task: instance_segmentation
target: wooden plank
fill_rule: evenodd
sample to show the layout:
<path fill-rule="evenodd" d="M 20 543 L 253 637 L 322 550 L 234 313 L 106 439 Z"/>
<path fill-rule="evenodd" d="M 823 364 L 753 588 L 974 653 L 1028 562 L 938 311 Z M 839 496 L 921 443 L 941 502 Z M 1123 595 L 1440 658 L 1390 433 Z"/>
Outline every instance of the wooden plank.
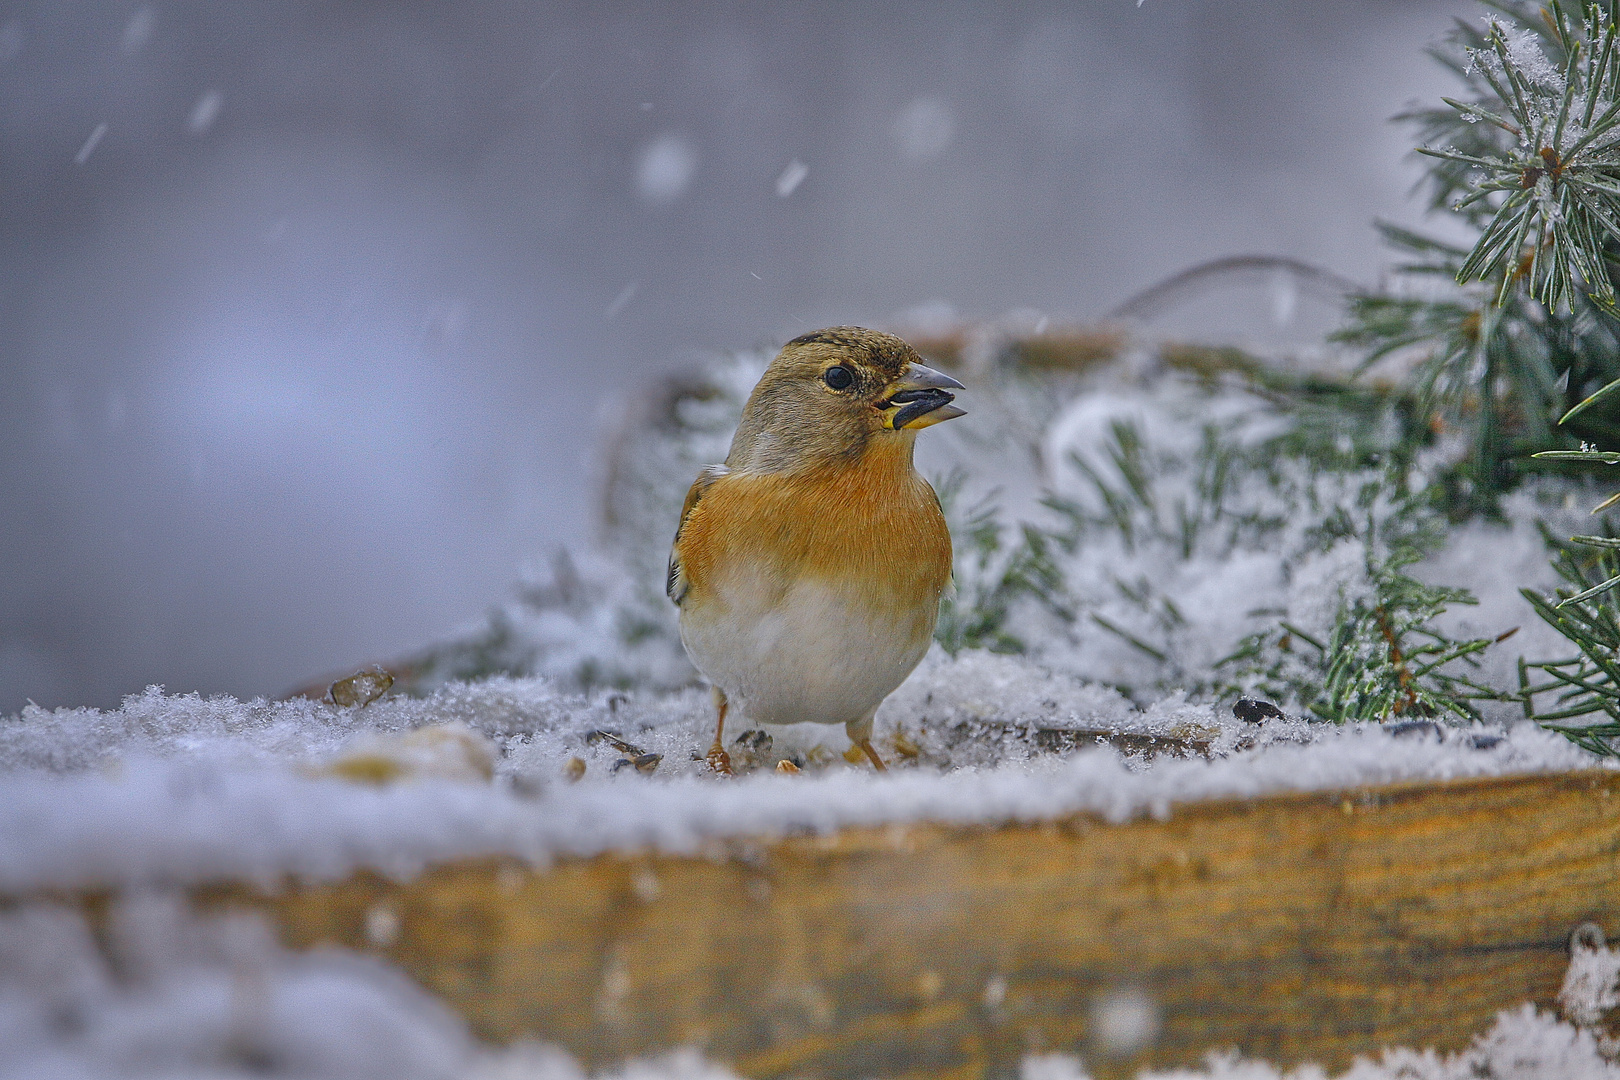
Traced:
<path fill-rule="evenodd" d="M 1550 1008 L 1565 967 L 1567 934 L 1584 919 L 1620 934 L 1620 774 L 1583 773 L 1422 784 L 1178 806 L 1170 820 L 1111 825 L 1086 817 L 1027 827 L 914 827 L 850 830 L 835 837 L 729 843 L 700 858 L 647 854 L 567 860 L 541 872 L 493 861 L 442 866 L 405 885 L 365 873 L 338 884 L 292 887 L 272 896 L 238 884 L 197 889 L 199 904 L 266 909 L 292 945 L 336 944 L 385 954 L 459 1009 L 486 1039 L 535 1037 L 560 1043 L 593 1066 L 693 1043 L 750 1077 L 1009 1077 L 1027 1051 L 1078 1051 L 1100 1077 L 1127 1076 L 1140 1067 L 1195 1063 L 1208 1049 L 1232 1046 L 1283 1065 L 1312 1060 L 1336 1069 L 1387 1044 L 1459 1048 L 1500 1010 L 1528 999 Z M 1098 1002 L 1148 1000 L 1158 1009 L 1159 1034 L 1139 1050 L 1110 1058 L 1092 1027 Z"/>

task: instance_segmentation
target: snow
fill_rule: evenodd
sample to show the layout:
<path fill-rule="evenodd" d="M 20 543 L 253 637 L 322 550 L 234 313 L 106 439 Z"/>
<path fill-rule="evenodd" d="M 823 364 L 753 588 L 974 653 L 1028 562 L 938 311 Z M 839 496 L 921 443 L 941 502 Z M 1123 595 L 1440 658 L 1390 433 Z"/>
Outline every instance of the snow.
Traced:
<path fill-rule="evenodd" d="M 936 650 L 879 713 L 877 745 L 896 766 L 887 777 L 845 763 L 842 731 L 813 724 L 772 729 L 756 751 L 738 748 L 738 768 L 755 770 L 730 781 L 711 777 L 697 755 L 709 742 L 710 707 L 705 692 L 566 694 L 542 678 L 452 685 L 422 700 L 390 696 L 359 710 L 312 702 L 169 696 L 152 688 L 113 711 L 32 709 L 0 723 L 0 893 L 96 886 L 173 886 L 230 877 L 274 884 L 285 877 L 332 880 L 364 867 L 404 878 L 445 859 L 502 854 L 541 865 L 556 857 L 645 848 L 689 855 L 724 840 L 928 821 L 947 823 L 1026 822 L 1091 812 L 1115 823 L 1199 800 L 1591 767 L 1596 760 L 1563 739 L 1525 723 L 1483 740 L 1457 729 L 1396 732 L 1375 725 L 1338 728 L 1274 719 L 1256 726 L 1175 695 L 1138 710 L 1114 692 L 1016 658 L 971 651 L 953 659 Z M 1097 729 L 1161 736 L 1170 750 L 1155 757 L 1099 744 Z M 620 764 L 628 755 L 592 733 L 607 728 L 640 751 L 661 756 L 649 774 Z M 797 777 L 773 771 L 783 757 L 804 765 Z M 577 784 L 565 779 L 571 758 L 586 765 Z"/>
<path fill-rule="evenodd" d="M 109 125 L 105 122 L 96 124 L 74 157 L 74 165 L 84 165 L 91 157 L 109 129 Z"/>
<path fill-rule="evenodd" d="M 1564 89 L 1563 73 L 1547 57 L 1541 47 L 1539 35 L 1531 29 L 1498 25 L 1502 27 L 1509 59 L 1531 84 L 1561 95 Z"/>
<path fill-rule="evenodd" d="M 610 322 L 633 300 L 639 289 L 639 284 L 633 281 L 626 284 L 604 310 L 604 322 Z"/>
<path fill-rule="evenodd" d="M 189 114 L 186 125 L 189 132 L 194 135 L 205 135 L 214 124 L 224 103 L 223 94 L 216 89 L 209 88 L 200 95 Z"/>
<path fill-rule="evenodd" d="M 1530 85 L 1552 95 L 1561 95 L 1564 90 L 1563 72 L 1545 55 L 1536 31 L 1487 15 L 1485 21 L 1489 29 L 1501 33 L 1509 60 Z M 1481 68 L 1505 86 L 1506 74 L 1501 60 L 1494 48 L 1488 47 L 1468 50 L 1471 67 Z"/>
<path fill-rule="evenodd" d="M 698 169 L 700 159 L 697 149 L 687 137 L 676 132 L 666 130 L 644 145 L 638 158 L 635 177 L 635 190 L 645 202 L 653 206 L 666 207 L 676 202 L 687 192 Z"/>
<path fill-rule="evenodd" d="M 936 96 L 926 95 L 915 98 L 898 113 L 893 124 L 895 137 L 901 151 L 908 157 L 919 160 L 928 160 L 937 157 L 952 145 L 956 132 L 956 120 L 954 112 L 946 101 Z"/>
<path fill-rule="evenodd" d="M 501 1049 L 476 1043 L 459 1017 L 391 964 L 347 950 L 321 949 L 299 954 L 280 948 L 264 921 L 249 915 L 197 916 L 171 895 L 154 893 L 132 896 L 115 906 L 105 949 L 98 946 L 82 914 L 64 907 L 37 903 L 0 912 L 0 1076 L 60 1079 L 286 1077 L 320 1080 L 584 1080 L 585 1071 L 563 1050 L 528 1042 Z M 629 1063 L 602 1075 L 634 1080 L 735 1080 L 735 1074 L 688 1049 L 656 1059 Z"/>
<path fill-rule="evenodd" d="M 1386 1049 L 1376 1059 L 1360 1058 L 1344 1072 L 1332 1073 L 1313 1063 L 1286 1070 L 1227 1051 L 1211 1053 L 1201 1068 L 1142 1071 L 1138 1080 L 1327 1080 L 1330 1076 L 1338 1080 L 1474 1080 L 1511 1077 L 1515 1080 L 1620 1080 L 1620 1067 L 1600 1048 L 1600 1038 L 1590 1030 L 1576 1027 L 1526 1005 L 1500 1013 L 1490 1030 L 1477 1036 L 1470 1047 L 1453 1055 L 1407 1048 Z M 1069 1054 L 1026 1056 L 1020 1072 L 1021 1080 L 1091 1080 L 1082 1062 Z"/>
<path fill-rule="evenodd" d="M 1587 1026 L 1598 1025 L 1605 1014 L 1620 1005 L 1620 953 L 1605 947 L 1603 931 L 1594 923 L 1583 923 L 1571 934 L 1571 961 L 1558 995 L 1560 1011 L 1575 1023 Z"/>
<path fill-rule="evenodd" d="M 781 198 L 786 198 L 792 195 L 809 174 L 808 166 L 795 157 L 785 167 L 776 180 L 774 186 L 777 195 Z"/>
<path fill-rule="evenodd" d="M 155 29 L 155 15 L 151 6 L 143 6 L 135 11 L 126 22 L 120 41 L 120 51 L 127 56 L 137 55 L 150 41 Z"/>
<path fill-rule="evenodd" d="M 110 957 L 98 948 L 81 915 L 49 904 L 22 907 L 0 915 L 0 1075 L 63 1077 L 247 1075 L 252 1073 L 367 1078 L 453 1077 L 471 1048 L 463 1022 L 446 1007 L 386 963 L 342 951 L 289 954 L 275 945 L 269 926 L 245 916 L 192 919 L 172 897 L 142 896 L 121 903 L 112 918 Z"/>

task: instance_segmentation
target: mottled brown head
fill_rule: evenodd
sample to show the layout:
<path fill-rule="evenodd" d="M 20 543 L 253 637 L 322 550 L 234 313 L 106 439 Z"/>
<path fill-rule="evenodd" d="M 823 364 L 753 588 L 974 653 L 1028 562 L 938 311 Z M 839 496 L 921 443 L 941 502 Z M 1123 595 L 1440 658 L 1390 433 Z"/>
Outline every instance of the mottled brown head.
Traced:
<path fill-rule="evenodd" d="M 919 429 L 963 414 L 947 390 L 963 388 L 958 381 L 924 366 L 915 350 L 899 337 L 860 327 L 842 326 L 812 332 L 789 341 L 762 376 L 747 403 L 727 461 L 730 468 L 763 471 L 795 471 L 862 456 L 875 439 L 901 439 L 908 448 Z"/>

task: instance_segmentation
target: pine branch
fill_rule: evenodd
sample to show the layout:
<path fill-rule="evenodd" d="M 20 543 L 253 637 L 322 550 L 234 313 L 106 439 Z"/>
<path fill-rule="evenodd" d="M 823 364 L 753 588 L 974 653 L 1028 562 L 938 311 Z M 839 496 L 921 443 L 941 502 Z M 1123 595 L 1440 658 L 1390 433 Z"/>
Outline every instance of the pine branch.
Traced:
<path fill-rule="evenodd" d="M 1496 496 L 1532 467 L 1529 454 L 1591 441 L 1603 448 L 1620 445 L 1620 396 L 1620 337 L 1611 271 L 1620 249 L 1620 46 L 1609 12 L 1563 0 L 1546 8 L 1518 2 L 1485 5 L 1496 13 L 1481 30 L 1459 22 L 1448 47 L 1431 53 L 1463 80 L 1467 93 L 1445 100 L 1448 108 L 1412 111 L 1401 118 L 1418 127 L 1430 165 L 1427 181 L 1435 207 L 1449 206 L 1480 231 L 1467 251 L 1394 227 L 1380 226 L 1388 243 L 1407 254 L 1390 291 L 1352 296 L 1350 322 L 1335 338 L 1363 350 L 1363 370 L 1391 358 L 1415 358 L 1410 379 L 1422 418 L 1435 431 L 1459 429 L 1468 433 L 1471 453 L 1444 482 L 1457 513 L 1491 510 Z M 1435 286 L 1446 277 L 1461 285 L 1448 292 Z"/>
<path fill-rule="evenodd" d="M 1572 538 L 1570 544 L 1555 543 L 1554 565 L 1568 587 L 1557 589 L 1554 596 L 1544 596 L 1531 590 L 1520 590 L 1539 616 L 1579 649 L 1578 656 L 1521 666 L 1521 696 L 1528 714 L 1543 726 L 1561 734 L 1591 752 L 1606 756 L 1620 756 L 1615 740 L 1620 734 L 1620 596 L 1613 588 L 1620 580 L 1620 543 L 1606 523 L 1607 535 Z M 1550 680 L 1539 685 L 1531 685 L 1528 671 L 1537 670 Z M 1599 721 L 1578 726 L 1562 722 L 1599 714 Z M 1552 704 L 1537 708 L 1537 699 L 1552 695 Z"/>
<path fill-rule="evenodd" d="M 1514 19 L 1490 19 L 1482 43 L 1464 46 L 1470 62 L 1463 70 L 1476 92 L 1474 100 L 1443 99 L 1466 125 L 1485 128 L 1490 134 L 1439 147 L 1423 146 L 1417 151 L 1443 163 L 1439 185 L 1459 194 L 1455 208 L 1490 214 L 1474 247 L 1457 271 L 1457 282 L 1483 281 L 1492 285 L 1499 306 L 1521 285 L 1553 312 L 1572 311 L 1578 289 L 1604 309 L 1613 311 L 1616 295 L 1606 269 L 1604 244 L 1620 232 L 1620 101 L 1620 51 L 1615 50 L 1616 24 L 1595 3 L 1574 20 L 1561 4 L 1544 9 L 1541 27 L 1525 29 Z M 1430 117 L 1430 134 L 1455 134 L 1454 130 Z"/>
<path fill-rule="evenodd" d="M 1407 535 L 1369 519 L 1361 531 L 1369 550 L 1370 594 L 1343 597 L 1325 643 L 1287 622 L 1246 638 L 1232 654 L 1215 665 L 1226 673 L 1225 696 L 1254 690 L 1278 700 L 1297 700 L 1322 720 L 1336 723 L 1450 715 L 1463 721 L 1479 718 L 1475 701 L 1514 698 L 1467 677 L 1455 664 L 1478 667 L 1478 654 L 1495 643 L 1493 639 L 1454 639 L 1434 628 L 1433 621 L 1452 605 L 1476 603 L 1467 591 L 1425 585 L 1402 571 L 1433 548 L 1433 536 Z M 1391 545 L 1389 554 L 1381 559 L 1371 554 L 1382 541 Z"/>

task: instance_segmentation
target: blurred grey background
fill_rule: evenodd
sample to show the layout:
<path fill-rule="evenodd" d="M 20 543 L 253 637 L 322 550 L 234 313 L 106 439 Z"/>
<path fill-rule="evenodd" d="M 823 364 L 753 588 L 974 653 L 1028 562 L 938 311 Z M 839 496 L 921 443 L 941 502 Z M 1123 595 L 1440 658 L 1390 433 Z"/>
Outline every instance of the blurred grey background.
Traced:
<path fill-rule="evenodd" d="M 476 618 L 557 542 L 588 542 L 593 463 L 618 398 L 704 350 L 769 345 L 822 324 L 882 321 L 903 309 L 941 301 L 971 319 L 1023 308 L 1089 319 L 1190 263 L 1239 252 L 1291 256 L 1370 284 L 1386 260 L 1368 223 L 1375 216 L 1418 222 L 1407 136 L 1387 117 L 1450 86 L 1421 50 L 1475 4 L 1418 0 L 1165 0 L 1050 3 L 577 3 L 46 0 L 0 4 L 0 714 L 24 705 L 110 704 L 152 682 L 180 691 L 277 694 L 320 673 L 411 651 Z"/>

